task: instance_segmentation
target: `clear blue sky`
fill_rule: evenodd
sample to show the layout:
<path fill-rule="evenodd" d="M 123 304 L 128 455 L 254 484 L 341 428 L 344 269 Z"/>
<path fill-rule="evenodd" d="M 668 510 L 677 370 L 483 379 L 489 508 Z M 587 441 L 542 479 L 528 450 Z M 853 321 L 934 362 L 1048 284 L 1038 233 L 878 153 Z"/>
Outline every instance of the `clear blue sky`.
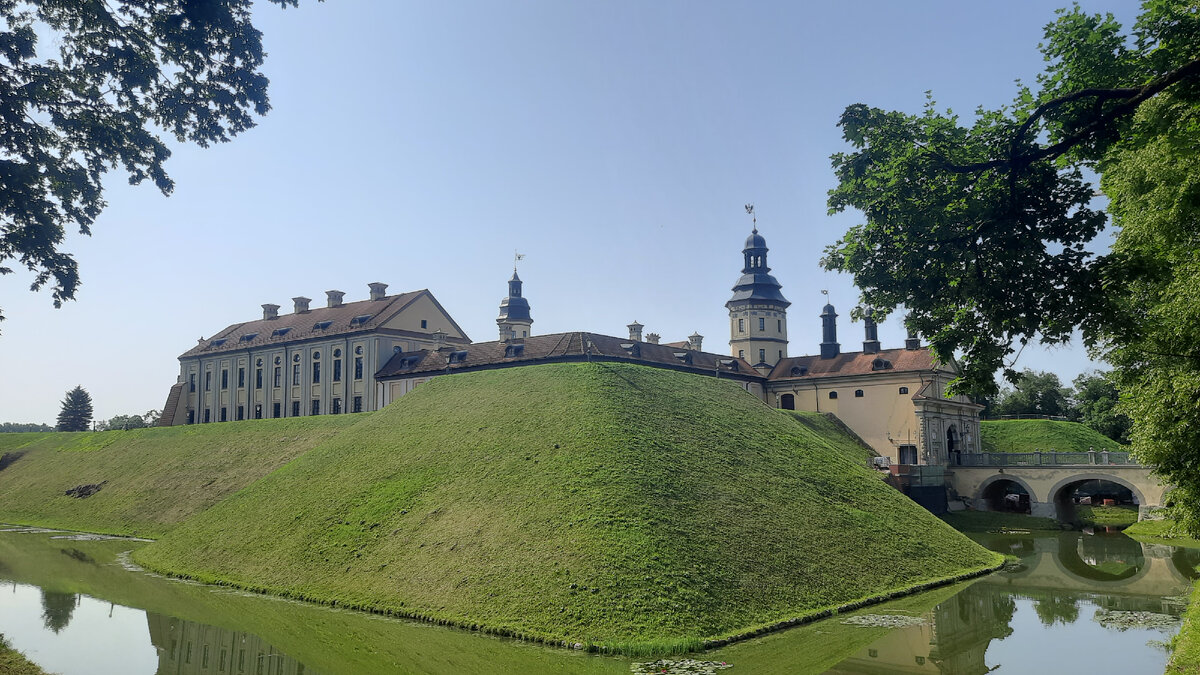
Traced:
<path fill-rule="evenodd" d="M 834 183 L 828 157 L 847 148 L 835 124 L 842 109 L 853 102 L 917 112 L 931 89 L 941 105 L 963 112 L 1010 101 L 1015 78 L 1031 81 L 1043 65 L 1035 47 L 1057 3 L 1025 0 L 1004 2 L 424 2 L 331 0 L 285 11 L 260 1 L 255 22 L 265 35 L 273 110 L 251 132 L 210 150 L 175 144 L 168 167 L 178 187 L 170 198 L 111 173 L 106 192 L 109 205 L 89 237 L 71 236 L 65 247 L 79 260 L 83 284 L 75 301 L 55 311 L 48 293 L 28 293 L 29 275 L 0 277 L 0 305 L 9 319 L 0 324 L 0 421 L 54 422 L 64 391 L 80 383 L 93 395 L 97 419 L 160 408 L 178 372 L 177 355 L 231 323 L 257 318 L 268 301 L 290 309 L 292 296 L 305 295 L 322 304 L 327 288 L 347 291 L 347 301 L 366 298 L 368 281 L 388 282 L 392 293 L 428 287 L 475 341 L 496 340 L 495 319 L 516 248 L 527 256 L 520 266 L 538 334 L 578 329 L 620 335 L 634 318 L 672 341 L 698 330 L 708 352 L 728 349 L 726 302 L 741 267 L 740 248 L 751 226 L 742 205 L 754 201 L 776 275 L 789 299 L 790 354 L 816 352 L 823 288 L 841 313 L 838 336 L 846 349 L 859 349 L 863 329 L 847 317 L 857 297 L 848 277 L 819 270 L 820 251 L 860 218 L 858 214 L 826 215 L 825 196 Z M 1017 366 L 1056 371 L 1065 381 L 1094 366 L 1079 346 L 1051 351 L 1026 349 Z M 1088 11 L 1111 11 L 1127 24 L 1135 17 L 1137 2 L 1082 1 Z M 895 317 L 879 330 L 885 347 L 900 345 L 904 331 Z"/>

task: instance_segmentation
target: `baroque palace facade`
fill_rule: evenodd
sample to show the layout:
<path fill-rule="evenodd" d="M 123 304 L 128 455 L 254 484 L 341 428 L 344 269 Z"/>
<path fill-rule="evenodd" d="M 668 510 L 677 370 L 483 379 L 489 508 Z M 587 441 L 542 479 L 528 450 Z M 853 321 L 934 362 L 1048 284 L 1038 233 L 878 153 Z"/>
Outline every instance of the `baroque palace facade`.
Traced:
<path fill-rule="evenodd" d="M 515 269 L 497 319 L 499 340 L 474 344 L 427 289 L 388 296 L 385 284 L 370 284 L 370 299 L 343 304 L 341 291 L 327 291 L 326 308 L 309 309 L 309 298 L 295 297 L 293 313 L 280 316 L 277 305 L 263 305 L 263 318 L 230 326 L 180 355 L 180 378 L 170 391 L 160 424 L 167 425 L 357 412 L 378 410 L 434 377 L 461 372 L 556 362 L 585 361 L 626 361 L 731 380 L 772 407 L 834 414 L 879 454 L 898 464 L 941 464 L 953 462 L 957 453 L 978 452 L 980 406 L 963 397 L 946 397 L 943 392 L 955 373 L 951 366 L 935 363 L 931 351 L 910 334 L 902 348 L 882 349 L 874 321 L 866 318 L 862 351 L 843 352 L 837 337 L 836 308 L 827 304 L 821 312 L 822 340 L 816 355 L 788 356 L 787 302 L 767 263 L 768 246 L 756 228 L 744 243 L 742 272 L 726 305 L 730 322 L 730 355 L 702 351 L 702 335 L 666 344 L 636 321 L 629 325 L 628 339 L 586 332 L 533 335 L 530 307 Z"/>

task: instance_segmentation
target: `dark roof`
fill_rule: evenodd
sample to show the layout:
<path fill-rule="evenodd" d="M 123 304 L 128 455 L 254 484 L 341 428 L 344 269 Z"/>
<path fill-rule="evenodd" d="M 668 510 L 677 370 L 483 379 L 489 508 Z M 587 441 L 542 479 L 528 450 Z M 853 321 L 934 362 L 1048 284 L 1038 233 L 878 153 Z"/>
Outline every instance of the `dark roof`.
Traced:
<path fill-rule="evenodd" d="M 375 375 L 377 380 L 443 372 L 493 368 L 557 361 L 581 361 L 590 359 L 610 361 L 620 360 L 711 375 L 719 370 L 722 375 L 757 380 L 763 379 L 746 361 L 735 357 L 628 340 L 594 333 L 572 332 L 527 337 L 522 341 L 474 343 L 461 349 L 438 352 L 431 350 L 395 354 Z M 448 366 L 447 361 L 452 353 L 459 355 Z M 621 345 L 632 345 L 635 349 L 626 349 Z"/>
<path fill-rule="evenodd" d="M 895 349 L 883 350 L 878 353 L 847 352 L 830 359 L 823 359 L 816 355 L 790 357 L 780 360 L 768 375 L 769 380 L 794 379 L 807 379 L 825 377 L 870 374 L 880 372 L 894 372 L 931 371 L 935 370 L 932 352 L 927 348 L 914 349 Z M 876 361 L 880 359 L 891 367 L 877 368 Z M 793 368 L 801 370 L 793 375 Z"/>
<path fill-rule="evenodd" d="M 767 247 L 765 240 L 755 229 L 749 237 L 745 240 L 744 250 L 759 249 L 766 249 Z"/>
<path fill-rule="evenodd" d="M 364 300 L 344 304 L 338 307 L 323 307 L 300 313 L 281 314 L 276 319 L 262 319 L 231 325 L 181 355 L 180 358 L 257 348 L 265 345 L 289 343 L 306 339 L 371 332 L 423 295 L 429 295 L 436 305 L 440 306 L 426 288 L 422 290 L 387 296 L 379 300 Z M 330 322 L 326 328 L 314 328 L 318 323 Z"/>

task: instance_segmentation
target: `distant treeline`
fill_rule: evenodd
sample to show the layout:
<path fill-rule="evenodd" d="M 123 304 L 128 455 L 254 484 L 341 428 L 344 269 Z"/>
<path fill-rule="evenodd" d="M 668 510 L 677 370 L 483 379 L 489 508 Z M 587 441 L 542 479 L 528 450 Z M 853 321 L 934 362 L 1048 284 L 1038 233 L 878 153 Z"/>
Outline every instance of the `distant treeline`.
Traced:
<path fill-rule="evenodd" d="M 0 433 L 29 432 L 46 432 L 55 430 L 52 426 L 44 424 L 28 423 L 17 423 L 8 422 L 4 423 L 0 423 Z"/>

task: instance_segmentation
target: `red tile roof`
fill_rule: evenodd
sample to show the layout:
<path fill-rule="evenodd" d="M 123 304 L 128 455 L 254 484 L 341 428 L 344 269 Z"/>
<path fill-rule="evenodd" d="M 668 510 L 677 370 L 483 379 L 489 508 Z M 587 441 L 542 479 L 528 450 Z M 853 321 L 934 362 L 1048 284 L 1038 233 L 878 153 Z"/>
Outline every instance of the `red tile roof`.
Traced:
<path fill-rule="evenodd" d="M 823 359 L 818 355 L 791 357 L 786 358 L 777 363 L 768 376 L 770 380 L 793 379 L 804 379 L 839 376 L 871 374 L 878 372 L 896 372 L 929 371 L 935 370 L 932 351 L 926 347 L 912 350 L 906 349 L 882 350 L 878 353 L 849 352 L 843 353 L 831 359 Z M 891 367 L 877 368 L 876 361 L 881 359 Z"/>
<path fill-rule="evenodd" d="M 301 313 L 282 314 L 274 319 L 262 319 L 231 325 L 182 354 L 180 358 L 194 357 L 294 342 L 298 340 L 371 332 L 421 296 L 428 295 L 437 304 L 427 289 L 387 296 L 378 300 L 365 300 L 347 303 L 337 307 L 320 307 Z M 327 321 L 331 323 L 324 329 L 316 328 L 316 324 Z M 356 317 L 370 317 L 355 322 Z M 448 339 L 453 342 L 462 342 L 456 339 Z"/>

